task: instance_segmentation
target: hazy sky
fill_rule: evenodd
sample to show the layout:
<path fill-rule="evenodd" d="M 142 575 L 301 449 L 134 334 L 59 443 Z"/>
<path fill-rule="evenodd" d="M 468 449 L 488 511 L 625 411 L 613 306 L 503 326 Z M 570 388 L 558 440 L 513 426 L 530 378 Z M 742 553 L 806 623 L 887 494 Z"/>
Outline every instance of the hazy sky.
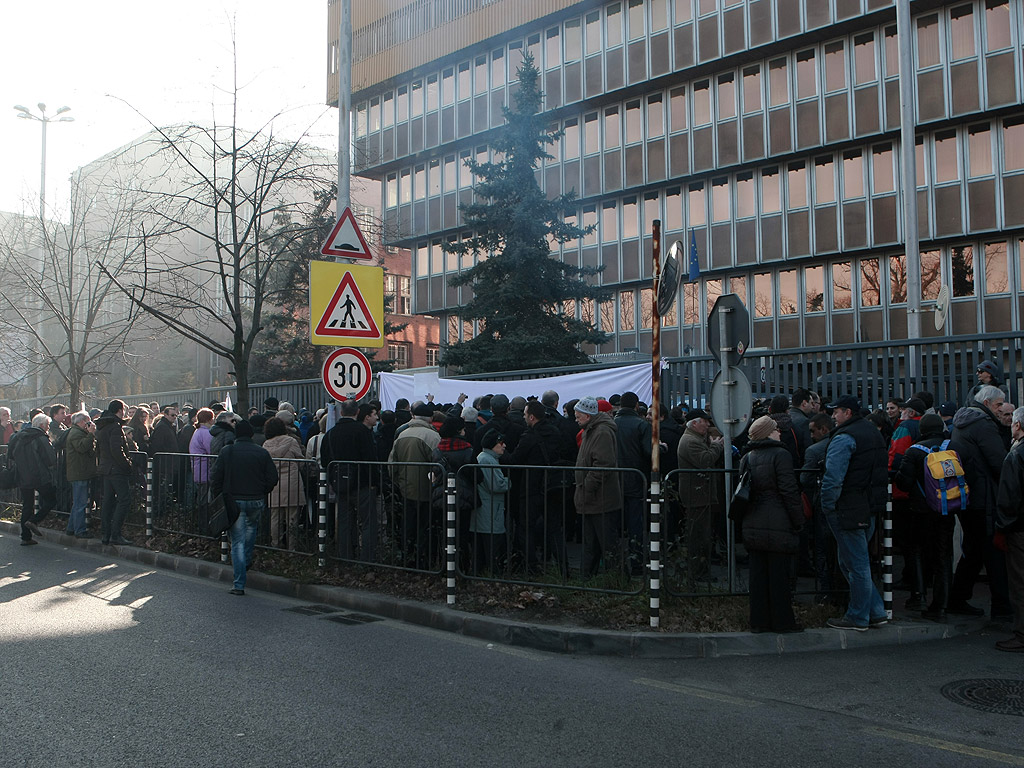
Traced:
<path fill-rule="evenodd" d="M 327 0 L 180 0 L 164 3 L 118 0 L 25 2 L 0 0 L 0 211 L 37 213 L 40 176 L 40 123 L 18 118 L 13 106 L 22 104 L 38 114 L 37 103 L 44 102 L 50 115 L 65 104 L 76 121 L 49 125 L 47 145 L 47 208 L 66 209 L 71 171 L 147 132 L 149 124 L 226 121 L 232 80 L 231 30 L 234 25 L 238 49 L 238 82 L 242 85 L 239 126 L 256 129 L 279 112 L 286 113 L 275 121 L 275 132 L 293 138 L 312 126 L 315 143 L 337 147 L 337 111 L 325 107 L 327 16 Z"/>

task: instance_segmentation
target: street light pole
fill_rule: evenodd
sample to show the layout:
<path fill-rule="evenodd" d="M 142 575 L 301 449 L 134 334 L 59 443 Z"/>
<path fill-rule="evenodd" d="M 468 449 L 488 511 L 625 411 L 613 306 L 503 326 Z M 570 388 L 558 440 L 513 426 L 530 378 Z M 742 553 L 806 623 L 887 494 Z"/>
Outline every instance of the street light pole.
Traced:
<path fill-rule="evenodd" d="M 21 105 L 14 106 L 19 118 L 37 121 L 41 124 L 41 159 L 40 182 L 39 214 L 40 222 L 40 249 L 45 248 L 45 203 L 46 169 L 47 130 L 49 122 L 73 122 L 75 118 L 68 116 L 60 117 L 71 110 L 69 106 L 62 106 L 52 115 L 47 115 L 45 103 L 39 102 L 37 106 L 39 110 L 38 115 Z M 40 349 L 40 361 L 35 373 L 35 394 L 37 398 L 42 398 L 42 354 Z M 37 334 L 42 333 L 43 299 L 40 295 L 36 330 L 37 344 L 41 344 Z M 42 282 L 44 278 L 45 260 L 41 256 L 39 265 L 40 291 L 42 290 Z"/>
<path fill-rule="evenodd" d="M 37 121 L 41 124 L 41 165 L 39 213 L 41 222 L 45 222 L 46 159 L 47 137 L 47 127 L 50 122 L 74 122 L 74 117 L 58 117 L 71 109 L 67 106 L 60 107 L 53 115 L 47 115 L 45 103 L 39 102 L 37 106 L 40 114 L 36 115 L 27 108 L 21 105 L 14 106 L 19 118 Z"/>

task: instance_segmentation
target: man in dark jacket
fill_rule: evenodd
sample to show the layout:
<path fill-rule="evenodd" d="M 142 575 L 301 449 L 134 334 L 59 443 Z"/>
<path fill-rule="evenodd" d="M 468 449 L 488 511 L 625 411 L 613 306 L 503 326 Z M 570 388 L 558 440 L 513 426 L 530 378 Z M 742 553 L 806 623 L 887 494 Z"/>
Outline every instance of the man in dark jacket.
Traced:
<path fill-rule="evenodd" d="M 190 460 L 184 456 L 172 455 L 180 452 L 177 438 L 178 410 L 178 402 L 163 406 L 161 413 L 154 421 L 150 434 L 148 453 L 154 461 L 155 487 L 154 500 L 157 514 L 163 514 L 173 495 L 176 488 L 183 488 L 183 479 Z"/>
<path fill-rule="evenodd" d="M 235 441 L 234 425 L 241 420 L 238 415 L 225 410 L 219 413 L 216 417 L 214 425 L 210 428 L 211 443 L 210 448 L 211 454 L 218 455 L 223 448 Z"/>
<path fill-rule="evenodd" d="M 90 538 L 87 528 L 86 509 L 89 503 L 91 484 L 97 473 L 97 457 L 95 445 L 95 425 L 91 420 L 87 412 L 82 411 L 72 415 L 71 420 L 72 425 L 65 441 L 66 475 L 72 489 L 72 507 L 67 526 L 66 533 L 83 539 Z"/>
<path fill-rule="evenodd" d="M 932 574 L 932 599 L 925 610 L 922 606 L 914 607 L 914 593 L 906 606 L 909 610 L 921 610 L 924 618 L 941 622 L 946 618 L 952 574 L 953 540 L 956 516 L 935 514 L 924 499 L 924 475 L 929 452 L 948 440 L 942 418 L 937 414 L 925 414 L 916 422 L 921 438 L 906 449 L 894 478 L 895 486 L 908 494 L 909 520 L 914 527 L 911 533 L 923 546 L 923 562 L 929 566 Z M 917 603 L 925 596 L 919 593 Z M 913 578 L 921 578 L 918 573 Z"/>
<path fill-rule="evenodd" d="M 832 545 L 828 524 L 822 512 L 820 489 L 831 432 L 835 425 L 827 414 L 816 413 L 809 420 L 809 433 L 813 442 L 805 451 L 805 459 L 800 476 L 800 484 L 802 491 L 810 501 L 812 510 L 813 546 L 813 564 L 817 580 L 817 601 L 822 602 L 829 600 L 833 588 L 833 576 L 835 569 L 835 549 Z"/>
<path fill-rule="evenodd" d="M 997 495 L 995 544 L 1004 551 L 1007 566 L 1009 599 L 1016 611 L 1016 617 L 1012 636 L 995 644 L 997 649 L 1010 652 L 1024 652 L 1024 406 L 1014 411 L 1011 424 L 1014 445 L 1004 461 L 1000 476 L 1000 482 Z"/>
<path fill-rule="evenodd" d="M 1004 382 L 1004 372 L 994 361 L 986 360 L 978 364 L 976 371 L 977 383 L 968 393 L 964 407 L 971 407 L 976 400 L 981 389 L 986 386 L 994 386 L 1002 392 L 1004 399 L 1008 398 L 1008 390 Z"/>
<path fill-rule="evenodd" d="M 838 629 L 865 631 L 871 626 L 880 626 L 888 621 L 881 597 L 872 581 L 868 545 L 874 531 L 876 515 L 884 509 L 887 495 L 887 452 L 885 442 L 877 428 L 861 416 L 860 402 L 853 395 L 845 395 L 832 405 L 837 426 L 833 432 L 827 450 L 821 492 L 822 511 L 837 541 L 840 566 L 850 586 L 850 599 L 846 613 L 842 618 L 828 620 L 828 626 Z"/>
<path fill-rule="evenodd" d="M 123 523 L 130 509 L 131 499 L 131 481 L 132 467 L 127 440 L 123 429 L 126 407 L 123 401 L 112 399 L 107 409 L 96 421 L 96 437 L 99 471 L 104 481 L 104 490 L 101 511 L 101 540 L 103 544 L 131 545 L 130 541 L 122 536 Z"/>
<path fill-rule="evenodd" d="M 619 473 L 607 470 L 617 467 L 616 426 L 609 413 L 600 413 L 596 397 L 583 397 L 575 406 L 576 421 L 583 430 L 583 436 L 576 460 L 575 483 L 575 507 L 583 519 L 583 558 L 580 568 L 586 578 L 596 574 L 603 555 L 611 570 L 622 567 L 620 541 L 622 501 Z"/>
<path fill-rule="evenodd" d="M 985 611 L 968 603 L 983 565 L 988 573 L 992 599 L 991 612 L 993 617 L 1004 617 L 1012 613 L 1009 603 L 1005 557 L 992 544 L 999 476 L 1007 452 L 1000 431 L 1002 426 L 997 414 L 1004 401 L 1004 393 L 994 385 L 980 387 L 972 405 L 959 410 L 954 417 L 951 446 L 960 455 L 970 492 L 968 509 L 957 514 L 963 529 L 962 555 L 954 574 L 948 609 L 951 614 L 982 616 Z"/>
<path fill-rule="evenodd" d="M 718 493 L 721 474 L 712 471 L 722 466 L 724 445 L 721 437 L 710 438 L 711 419 L 703 409 L 693 409 L 687 413 L 686 427 L 677 449 L 680 500 L 685 510 L 688 569 L 687 579 L 690 584 L 707 577 L 709 568 L 715 525 L 715 513 L 718 508 Z"/>
<path fill-rule="evenodd" d="M 21 545 L 26 546 L 38 544 L 31 533 L 40 533 L 37 523 L 42 521 L 56 505 L 55 475 L 57 460 L 48 435 L 51 418 L 41 413 L 33 417 L 30 427 L 24 428 L 12 437 L 8 447 L 8 462 L 13 461 L 17 469 L 18 482 L 22 503 L 21 526 Z M 35 510 L 35 497 L 38 490 L 40 503 L 39 510 Z"/>
<path fill-rule="evenodd" d="M 238 514 L 230 530 L 233 573 L 233 586 L 229 593 L 235 595 L 244 595 L 246 573 L 252 562 L 255 539 L 259 528 L 260 517 L 266 505 L 266 498 L 278 483 L 279 475 L 273 460 L 265 448 L 252 443 L 253 429 L 247 421 L 239 421 L 235 426 L 235 441 L 221 450 L 212 468 L 210 481 L 213 494 L 228 497 L 227 504 L 233 504 Z"/>
<path fill-rule="evenodd" d="M 617 458 L 619 467 L 633 469 L 638 471 L 623 473 L 622 481 L 623 485 L 625 521 L 628 537 L 632 572 L 637 575 L 641 574 L 642 547 L 645 537 L 645 501 L 650 481 L 652 441 L 652 431 L 650 423 L 639 415 L 636 409 L 640 399 L 635 393 L 628 391 L 620 396 L 619 408 L 614 418 L 617 429 Z"/>
<path fill-rule="evenodd" d="M 337 495 L 337 524 L 339 556 L 345 559 L 353 558 L 359 537 L 357 525 L 361 525 L 363 533 L 360 559 L 374 562 L 376 555 L 377 527 L 375 502 L 376 488 L 380 483 L 373 466 L 343 463 L 341 462 L 376 462 L 378 457 L 372 431 L 357 419 L 360 408 L 358 401 L 350 399 L 339 404 L 340 417 L 337 422 L 322 438 L 320 453 L 321 464 L 328 473 L 328 478 Z"/>
<path fill-rule="evenodd" d="M 472 438 L 474 452 L 476 456 L 482 449 L 482 441 L 487 432 L 496 431 L 503 436 L 506 453 L 511 453 L 515 451 L 521 437 L 526 431 L 526 423 L 517 423 L 509 417 L 510 400 L 503 394 L 492 396 L 491 407 L 493 414 L 492 418 L 487 424 L 476 430 Z"/>

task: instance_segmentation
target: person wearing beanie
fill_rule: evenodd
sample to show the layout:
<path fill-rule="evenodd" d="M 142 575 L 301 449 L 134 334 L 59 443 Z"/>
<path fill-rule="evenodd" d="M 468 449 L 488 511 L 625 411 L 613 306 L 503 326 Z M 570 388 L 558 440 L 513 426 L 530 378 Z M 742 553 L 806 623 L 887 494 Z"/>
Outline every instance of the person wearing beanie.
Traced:
<path fill-rule="evenodd" d="M 790 453 L 780 440 L 780 432 L 774 416 L 765 415 L 754 421 L 749 428 L 748 450 L 740 461 L 739 476 L 749 475 L 750 501 L 741 519 L 742 538 L 750 559 L 750 631 L 787 633 L 803 631 L 793 614 L 790 584 L 790 561 L 799 548 L 799 532 L 804 523 L 803 507 Z"/>
<path fill-rule="evenodd" d="M 233 584 L 230 594 L 240 596 L 245 595 L 246 572 L 252 564 L 254 546 L 267 496 L 278 484 L 278 471 L 269 453 L 252 442 L 253 428 L 249 422 L 239 419 L 234 426 L 234 441 L 220 451 L 210 473 L 211 490 L 215 497 L 221 496 L 232 520 L 230 531 Z"/>
<path fill-rule="evenodd" d="M 721 475 L 707 470 L 722 467 L 724 445 L 721 437 L 710 438 L 711 419 L 703 409 L 695 408 L 687 414 L 686 427 L 677 449 L 677 460 L 680 471 L 679 488 L 681 502 L 686 511 L 686 532 L 688 565 L 687 582 L 691 586 L 708 575 L 715 522 L 714 510 L 718 508 Z"/>
<path fill-rule="evenodd" d="M 941 415 L 928 413 L 918 420 L 919 440 L 907 449 L 894 476 L 894 493 L 898 488 L 908 500 L 910 527 L 909 533 L 919 553 L 918 561 L 929 564 L 932 575 L 931 584 L 922 584 L 919 594 L 912 594 L 905 607 L 909 610 L 921 611 L 924 618 L 940 622 L 945 622 L 952 580 L 953 541 L 956 515 L 938 515 L 930 509 L 924 497 L 924 473 L 927 468 L 927 455 L 950 440 Z M 925 607 L 926 587 L 931 587 L 931 599 Z"/>
<path fill-rule="evenodd" d="M 921 557 L 921 542 L 909 493 L 895 485 L 892 494 L 892 516 L 894 541 L 904 555 L 903 576 L 896 581 L 909 587 L 911 595 L 905 606 L 909 610 L 919 611 L 923 609 L 923 577 L 924 569 Z M 888 451 L 888 466 L 890 477 L 896 474 L 908 449 L 920 439 L 919 423 L 927 408 L 926 403 L 917 397 L 913 397 L 901 404 L 901 421 L 892 436 Z"/>
<path fill-rule="evenodd" d="M 131 476 L 133 471 L 127 438 L 124 431 L 126 406 L 122 400 L 111 400 L 107 409 L 95 422 L 96 430 L 95 434 L 99 473 L 103 478 L 103 500 L 101 508 L 101 540 L 103 544 L 111 543 L 121 545 L 132 544 L 122 534 L 122 525 L 131 507 Z"/>
<path fill-rule="evenodd" d="M 475 477 L 473 471 L 469 469 L 459 471 L 466 465 L 472 464 L 474 460 L 473 446 L 465 438 L 465 421 L 459 416 L 448 416 L 439 428 L 440 440 L 432 453 L 430 461 L 441 465 L 445 474 L 454 473 L 456 477 L 456 496 L 458 504 L 457 524 L 460 540 L 468 542 L 471 513 L 475 506 Z M 431 502 L 435 519 L 446 514 L 447 502 L 444 478 L 438 478 L 433 487 Z M 461 562 L 462 567 L 468 566 L 468 557 Z"/>
<path fill-rule="evenodd" d="M 618 541 L 621 529 L 622 497 L 619 473 L 606 471 L 617 466 L 617 428 L 610 414 L 599 410 L 597 399 L 587 395 L 576 404 L 575 413 L 577 424 L 584 430 L 576 461 L 574 501 L 577 513 L 583 518 L 583 537 L 584 549 L 581 569 L 586 579 L 595 575 L 602 559 L 613 569 L 624 567 L 619 552 Z"/>
<path fill-rule="evenodd" d="M 970 407 L 975 403 L 978 392 L 985 386 L 995 386 L 1003 392 L 1006 400 L 1010 400 L 1008 390 L 1004 382 L 1004 373 L 1000 365 L 990 360 L 983 360 L 976 369 L 977 384 L 968 391 L 965 406 Z"/>

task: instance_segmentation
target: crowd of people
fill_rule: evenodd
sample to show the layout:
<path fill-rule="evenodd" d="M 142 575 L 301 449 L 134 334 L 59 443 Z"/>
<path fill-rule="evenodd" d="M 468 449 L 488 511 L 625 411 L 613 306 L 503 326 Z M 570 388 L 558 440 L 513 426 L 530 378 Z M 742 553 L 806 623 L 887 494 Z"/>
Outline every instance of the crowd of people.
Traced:
<path fill-rule="evenodd" d="M 460 567 L 478 574 L 509 569 L 569 571 L 568 542 L 580 544 L 579 571 L 585 579 L 607 571 L 641 575 L 646 564 L 653 414 L 635 393 L 561 401 L 553 389 L 535 399 L 496 394 L 444 404 L 399 400 L 392 412 L 374 401 L 339 403 L 336 419 L 269 398 L 243 416 L 216 402 L 207 407 L 110 402 L 106 409 L 73 413 L 60 403 L 29 415 L 28 425 L 15 430 L 8 408 L 0 408 L 0 430 L 22 497 L 22 544 L 31 546 L 40 521 L 57 505 L 57 473 L 66 474 L 71 495 L 67 534 L 88 538 L 87 509 L 99 501 L 102 543 L 129 544 L 122 531 L 138 457 L 188 453 L 186 484 L 167 491 L 200 503 L 230 496 L 234 594 L 242 594 L 262 516 L 268 508 L 270 546 L 285 547 L 312 518 L 302 513 L 318 489 L 301 467 L 305 459 L 328 471 L 331 534 L 341 559 L 376 563 L 382 545 L 384 517 L 408 567 L 432 567 L 442 553 L 450 473 L 455 476 Z M 817 393 L 802 388 L 758 403 L 753 420 L 733 444 L 745 493 L 731 511 L 750 566 L 750 628 L 756 632 L 800 632 L 791 603 L 795 576 L 813 575 L 822 600 L 847 592 L 845 613 L 828 624 L 834 628 L 862 632 L 888 621 L 872 573 L 872 544 L 892 486 L 894 535 L 905 566 L 898 587 L 909 592 L 904 607 L 936 622 L 950 614 L 983 615 L 986 610 L 970 602 L 983 568 L 988 577 L 991 619 L 1013 621 L 1013 636 L 996 644 L 1001 650 L 1024 651 L 1024 521 L 1024 407 L 1013 409 L 996 363 L 984 361 L 965 404 L 937 403 L 928 391 L 890 400 L 874 412 L 850 394 L 826 405 Z M 664 530 L 667 546 L 681 552 L 689 584 L 708 578 L 726 540 L 724 442 L 707 411 L 679 405 L 660 409 L 660 470 L 671 477 Z M 962 532 L 961 556 L 953 563 L 956 520 Z"/>

